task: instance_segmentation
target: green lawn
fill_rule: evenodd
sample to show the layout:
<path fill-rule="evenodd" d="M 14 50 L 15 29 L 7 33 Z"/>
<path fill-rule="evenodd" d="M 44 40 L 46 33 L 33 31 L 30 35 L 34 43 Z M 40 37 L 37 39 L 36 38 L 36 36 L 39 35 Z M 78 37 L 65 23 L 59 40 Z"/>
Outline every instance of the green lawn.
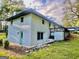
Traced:
<path fill-rule="evenodd" d="M 28 56 L 26 56 L 25 54 L 24 59 L 79 59 L 79 40 L 71 40 L 73 41 L 62 42 L 58 42 L 51 44 L 51 46 L 47 48 L 44 48 L 38 51 L 34 52 Z"/>
<path fill-rule="evenodd" d="M 4 33 L 0 33 L 0 39 L 6 39 L 6 34 Z"/>
<path fill-rule="evenodd" d="M 21 55 L 21 57 L 19 59 L 79 59 L 79 40 L 77 39 L 77 40 L 71 40 L 71 41 L 62 41 L 62 42 L 56 42 L 52 44 L 49 47 L 41 49 L 39 51 L 35 51 L 30 54 L 27 55 L 27 54 L 26 55 Z M 18 58 L 16 58 L 17 56 L 13 56 L 13 55 L 9 54 L 10 52 L 7 52 L 7 50 L 3 52 L 3 51 L 0 52 L 0 56 L 7 56 L 7 55 L 10 56 L 11 59 L 18 59 Z M 12 52 L 11 53 L 12 53 Z"/>

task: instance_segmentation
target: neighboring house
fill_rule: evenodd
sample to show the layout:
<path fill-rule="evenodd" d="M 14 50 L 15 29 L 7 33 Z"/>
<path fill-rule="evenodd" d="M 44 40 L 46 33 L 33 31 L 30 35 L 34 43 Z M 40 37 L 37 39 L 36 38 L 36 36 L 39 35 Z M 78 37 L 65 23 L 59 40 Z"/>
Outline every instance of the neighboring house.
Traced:
<path fill-rule="evenodd" d="M 59 32 L 56 34 L 55 33 L 53 37 L 51 34 L 52 34 L 50 30 L 50 28 L 54 28 L 54 27 L 56 23 L 52 22 L 47 18 L 38 12 L 32 9 L 28 9 L 24 11 L 23 11 L 20 13 L 16 15 L 6 19 L 6 20 L 11 22 L 9 26 L 8 24 L 8 39 L 9 41 L 17 44 L 21 44 L 22 46 L 29 47 L 39 46 L 40 45 L 52 42 L 54 41 L 54 39 L 56 40 L 61 39 L 59 40 L 63 40 L 65 39 L 60 37 L 64 37 L 64 34 Z M 58 36 L 59 35 L 61 36 Z"/>

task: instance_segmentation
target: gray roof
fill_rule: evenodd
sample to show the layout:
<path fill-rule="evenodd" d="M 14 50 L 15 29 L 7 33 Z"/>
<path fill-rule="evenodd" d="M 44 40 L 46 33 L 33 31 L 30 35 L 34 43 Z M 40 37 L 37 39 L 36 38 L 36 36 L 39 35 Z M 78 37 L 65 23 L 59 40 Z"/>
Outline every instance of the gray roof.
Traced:
<path fill-rule="evenodd" d="M 79 29 L 79 27 L 75 27 L 77 26 L 73 27 L 67 27 L 67 29 Z"/>
<path fill-rule="evenodd" d="M 29 9 L 27 9 L 11 17 L 6 19 L 6 21 L 10 21 L 20 17 L 28 14 L 32 13 L 40 17 L 41 17 L 51 23 L 55 24 L 56 25 L 64 28 L 64 27 L 51 20 L 45 16 L 35 10 L 31 8 Z"/>

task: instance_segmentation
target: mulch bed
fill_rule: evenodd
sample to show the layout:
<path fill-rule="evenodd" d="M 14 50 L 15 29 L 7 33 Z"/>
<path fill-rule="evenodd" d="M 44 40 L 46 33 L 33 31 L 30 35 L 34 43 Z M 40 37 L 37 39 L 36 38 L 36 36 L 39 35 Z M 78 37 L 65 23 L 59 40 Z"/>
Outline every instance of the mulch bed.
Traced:
<path fill-rule="evenodd" d="M 10 45 L 8 49 L 9 50 L 10 50 L 18 54 L 22 55 L 28 53 L 30 53 L 30 49 L 20 46 L 14 45 Z"/>
<path fill-rule="evenodd" d="M 27 48 L 22 46 L 14 45 L 10 45 L 8 49 L 9 50 L 15 52 L 17 54 L 23 55 L 28 54 L 34 51 L 38 51 L 38 50 L 43 48 L 48 47 L 49 44 L 42 47 L 38 48 L 35 47 L 33 48 Z"/>

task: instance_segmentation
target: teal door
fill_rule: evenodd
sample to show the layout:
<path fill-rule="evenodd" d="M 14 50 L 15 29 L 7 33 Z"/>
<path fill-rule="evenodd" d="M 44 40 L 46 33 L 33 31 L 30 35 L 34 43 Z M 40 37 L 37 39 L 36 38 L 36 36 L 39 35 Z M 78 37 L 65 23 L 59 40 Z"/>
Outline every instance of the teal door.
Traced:
<path fill-rule="evenodd" d="M 20 45 L 22 45 L 23 41 L 23 32 L 20 32 Z"/>

